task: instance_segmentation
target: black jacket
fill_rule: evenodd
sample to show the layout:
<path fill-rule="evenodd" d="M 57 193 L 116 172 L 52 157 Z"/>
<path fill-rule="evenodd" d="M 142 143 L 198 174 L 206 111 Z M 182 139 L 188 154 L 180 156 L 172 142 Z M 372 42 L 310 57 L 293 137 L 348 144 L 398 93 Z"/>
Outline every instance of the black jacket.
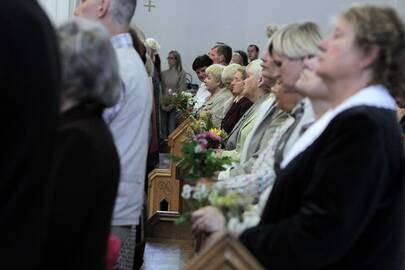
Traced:
<path fill-rule="evenodd" d="M 264 211 L 259 225 L 244 232 L 240 239 L 265 267 L 272 270 L 285 269 L 316 269 L 331 270 L 344 269 L 369 270 L 376 269 L 404 270 L 405 191 L 404 187 L 404 158 L 401 138 L 394 112 L 387 110 L 364 106 L 360 106 L 343 112 L 332 120 L 321 136 L 305 151 L 292 160 L 280 174 L 276 181 Z"/>
<path fill-rule="evenodd" d="M 0 257 L 0 269 L 37 269 L 39 265 L 42 238 L 45 231 L 46 221 L 44 217 L 47 205 L 45 199 L 50 191 L 48 176 L 52 157 L 59 105 L 60 70 L 56 38 L 53 28 L 45 14 L 35 0 L 1 0 L 0 5 L 0 86 L 2 139 L 0 145 L 0 230 L 1 234 Z"/>

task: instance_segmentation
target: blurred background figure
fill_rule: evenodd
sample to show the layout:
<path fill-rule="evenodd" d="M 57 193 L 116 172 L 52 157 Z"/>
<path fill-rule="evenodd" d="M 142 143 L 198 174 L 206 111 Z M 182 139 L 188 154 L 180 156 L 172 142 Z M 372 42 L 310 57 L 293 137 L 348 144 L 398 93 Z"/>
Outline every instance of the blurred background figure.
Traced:
<path fill-rule="evenodd" d="M 259 47 L 257 46 L 258 45 L 252 44 L 248 46 L 247 51 L 248 59 L 249 63 L 259 58 Z"/>
<path fill-rule="evenodd" d="M 248 64 L 248 59 L 247 55 L 244 51 L 238 50 L 233 52 L 232 57 L 231 64 L 234 63 L 238 64 L 242 66 L 247 66 Z"/>
<path fill-rule="evenodd" d="M 169 105 L 165 105 L 165 97 L 176 92 L 185 91 L 187 87 L 186 74 L 183 69 L 181 57 L 178 51 L 173 50 L 168 53 L 167 60 L 169 68 L 162 72 L 161 76 L 163 93 L 162 94 L 161 108 L 166 112 L 164 121 L 162 118 L 162 123 L 166 128 L 166 132 L 165 137 L 167 138 L 170 134 L 176 127 L 176 117 L 177 113 L 174 108 Z"/>
<path fill-rule="evenodd" d="M 0 34 L 4 40 L 1 45 L 0 56 L 0 78 L 2 103 L 1 111 L 4 116 L 2 121 L 4 129 L 3 136 L 0 146 L 1 151 L 0 160 L 1 167 L 0 172 L 0 229 L 3 243 L 0 247 L 0 269 L 40 269 L 41 249 L 47 224 L 46 213 L 49 205 L 47 199 L 53 186 L 48 177 L 54 150 L 54 144 L 59 106 L 60 72 L 59 58 L 56 38 L 52 25 L 45 14 L 36 1 L 14 0 L 1 0 L 0 16 L 2 23 Z"/>

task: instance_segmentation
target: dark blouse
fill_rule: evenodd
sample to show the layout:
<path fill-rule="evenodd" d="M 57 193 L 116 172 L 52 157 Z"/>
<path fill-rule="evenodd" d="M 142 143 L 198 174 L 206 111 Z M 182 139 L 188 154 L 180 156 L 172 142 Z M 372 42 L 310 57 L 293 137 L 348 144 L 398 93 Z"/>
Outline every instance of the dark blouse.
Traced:
<path fill-rule="evenodd" d="M 248 98 L 244 97 L 242 97 L 238 102 L 234 102 L 226 114 L 221 124 L 221 128 L 227 132 L 229 134 L 233 129 L 236 124 L 239 120 L 244 114 L 252 105 L 253 104 Z"/>
<path fill-rule="evenodd" d="M 343 112 L 334 119 L 316 141 L 287 165 L 281 172 L 276 181 L 261 218 L 259 225 L 245 231 L 239 238 L 244 244 L 267 269 L 303 269 L 336 270 L 340 269 L 375 270 L 385 269 L 396 270 L 404 269 L 405 213 L 404 157 L 401 139 L 395 113 L 389 110 L 365 106 L 359 106 Z"/>

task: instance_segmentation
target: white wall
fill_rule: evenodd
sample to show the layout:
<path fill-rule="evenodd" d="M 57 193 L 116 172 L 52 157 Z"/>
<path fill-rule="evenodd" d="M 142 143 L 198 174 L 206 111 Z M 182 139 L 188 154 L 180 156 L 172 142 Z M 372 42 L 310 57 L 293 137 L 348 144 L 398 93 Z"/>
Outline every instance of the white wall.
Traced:
<path fill-rule="evenodd" d="M 266 41 L 265 31 L 268 23 L 283 24 L 311 20 L 317 23 L 327 32 L 331 29 L 331 17 L 335 15 L 355 1 L 347 0 L 225 0 L 152 0 L 156 7 L 149 13 L 143 5 L 146 1 L 138 0 L 138 6 L 134 20 L 137 25 L 142 29 L 147 37 L 152 37 L 158 40 L 161 46 L 162 69 L 167 68 L 166 58 L 168 51 L 175 49 L 179 51 L 183 58 L 183 64 L 186 71 L 192 74 L 194 83 L 198 81 L 191 67 L 192 62 L 197 55 L 207 53 L 217 40 L 227 43 L 235 50 L 246 50 L 249 43 L 256 43 L 262 49 Z M 403 10 L 405 0 L 361 0 L 357 3 L 386 4 L 394 6 L 400 6 Z"/>
<path fill-rule="evenodd" d="M 403 19 L 405 20 L 405 0 L 397 0 L 397 8 L 399 11 Z"/>
<path fill-rule="evenodd" d="M 72 16 L 75 4 L 78 0 L 38 0 L 38 1 L 47 13 L 51 20 L 55 25 L 57 25 L 64 22 L 70 18 Z"/>

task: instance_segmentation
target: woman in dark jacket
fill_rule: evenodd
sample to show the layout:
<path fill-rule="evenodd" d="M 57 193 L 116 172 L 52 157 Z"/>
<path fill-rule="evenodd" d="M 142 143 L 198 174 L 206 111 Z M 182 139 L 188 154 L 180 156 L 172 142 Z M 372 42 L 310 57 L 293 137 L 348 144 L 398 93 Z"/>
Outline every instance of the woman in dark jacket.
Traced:
<path fill-rule="evenodd" d="M 243 82 L 247 76 L 245 68 L 237 64 L 231 64 L 224 69 L 222 76 L 222 80 L 226 87 L 231 91 L 235 98 L 231 106 L 228 110 L 224 118 L 221 123 L 221 128 L 229 134 L 233 129 L 236 124 L 244 114 L 253 104 L 248 98 L 242 95 L 243 89 Z"/>
<path fill-rule="evenodd" d="M 113 207 L 117 191 L 119 175 L 119 159 L 113 140 L 112 135 L 104 121 L 102 115 L 103 109 L 117 103 L 120 97 L 118 69 L 114 51 L 110 43 L 107 30 L 94 23 L 81 20 L 75 20 L 62 26 L 58 29 L 62 57 L 63 75 L 61 103 L 61 113 L 58 132 L 56 150 L 51 176 L 54 187 L 54 192 L 50 202 L 51 208 L 48 236 L 45 243 L 44 262 L 43 269 L 105 269 L 107 245 Z"/>

